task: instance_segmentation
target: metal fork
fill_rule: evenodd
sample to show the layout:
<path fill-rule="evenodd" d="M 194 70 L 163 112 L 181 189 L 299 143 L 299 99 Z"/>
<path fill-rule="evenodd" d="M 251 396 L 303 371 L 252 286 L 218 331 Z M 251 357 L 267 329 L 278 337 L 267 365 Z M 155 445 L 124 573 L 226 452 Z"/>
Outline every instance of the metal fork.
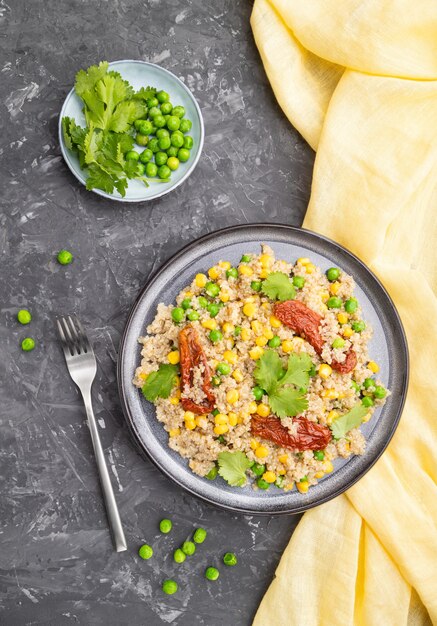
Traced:
<path fill-rule="evenodd" d="M 74 315 L 74 322 L 70 315 L 65 318 L 57 319 L 57 325 L 68 369 L 71 377 L 81 392 L 85 406 L 94 450 L 109 522 L 113 537 L 116 551 L 119 552 L 127 550 L 127 546 L 109 474 L 104 455 L 92 406 L 91 395 L 91 389 L 97 370 L 95 355 L 85 332 L 79 320 Z"/>

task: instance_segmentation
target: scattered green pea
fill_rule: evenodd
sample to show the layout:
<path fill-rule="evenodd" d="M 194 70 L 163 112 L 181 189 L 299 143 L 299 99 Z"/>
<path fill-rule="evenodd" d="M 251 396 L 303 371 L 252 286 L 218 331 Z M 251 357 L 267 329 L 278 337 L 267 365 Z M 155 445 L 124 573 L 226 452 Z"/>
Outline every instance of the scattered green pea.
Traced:
<path fill-rule="evenodd" d="M 137 133 L 135 140 L 138 145 L 142 146 L 146 146 L 149 140 L 149 139 L 148 135 L 144 135 L 139 133 Z"/>
<path fill-rule="evenodd" d="M 362 398 L 362 405 L 367 408 L 373 406 L 374 404 L 374 403 L 373 399 L 369 396 L 366 396 Z"/>
<path fill-rule="evenodd" d="M 148 112 L 148 116 L 152 121 L 154 117 L 158 115 L 161 115 L 161 111 L 159 107 L 157 106 L 153 106 L 155 107 L 151 107 Z"/>
<path fill-rule="evenodd" d="M 140 155 L 140 162 L 146 165 L 153 157 L 153 152 L 148 148 L 146 148 Z"/>
<path fill-rule="evenodd" d="M 345 343 L 345 341 L 343 338 L 337 337 L 332 343 L 332 348 L 337 349 L 344 347 Z"/>
<path fill-rule="evenodd" d="M 156 99 L 157 99 L 159 103 L 164 103 L 169 101 L 169 94 L 163 90 L 160 90 L 156 95 Z"/>
<path fill-rule="evenodd" d="M 252 388 L 252 392 L 254 397 L 256 401 L 260 401 L 263 397 L 264 396 L 264 392 L 262 388 L 258 386 L 256 386 Z"/>
<path fill-rule="evenodd" d="M 218 473 L 218 469 L 216 465 L 215 464 L 207 474 L 206 474 L 205 478 L 206 478 L 209 480 L 213 480 L 217 477 Z"/>
<path fill-rule="evenodd" d="M 17 319 L 19 323 L 25 325 L 29 324 L 32 319 L 31 313 L 27 310 L 23 309 L 17 312 Z"/>
<path fill-rule="evenodd" d="M 161 151 L 165 151 L 171 147 L 171 142 L 170 137 L 166 136 L 159 138 L 158 143 L 159 148 Z M 168 157 L 166 153 L 166 161 Z"/>
<path fill-rule="evenodd" d="M 305 476 L 301 478 L 299 482 L 303 483 L 304 482 L 308 482 L 308 478 L 305 474 Z"/>
<path fill-rule="evenodd" d="M 257 479 L 257 485 L 260 489 L 264 490 L 268 490 L 270 486 L 270 484 L 261 477 Z"/>
<path fill-rule="evenodd" d="M 163 534 L 167 534 L 171 531 L 172 527 L 172 523 L 170 519 L 165 518 L 160 521 L 159 528 L 160 530 Z"/>
<path fill-rule="evenodd" d="M 172 116 L 175 116 L 179 118 L 183 118 L 185 114 L 185 109 L 183 106 L 179 105 L 172 109 Z"/>
<path fill-rule="evenodd" d="M 170 170 L 174 171 L 178 169 L 179 167 L 180 162 L 178 158 L 174 156 L 168 158 L 167 165 L 170 169 Z"/>
<path fill-rule="evenodd" d="M 133 160 L 138 161 L 140 156 L 140 155 L 137 151 L 133 150 L 126 152 L 125 159 L 128 160 Z"/>
<path fill-rule="evenodd" d="M 366 390 L 372 387 L 375 387 L 375 381 L 371 378 L 366 378 L 363 383 L 363 386 Z"/>
<path fill-rule="evenodd" d="M 206 306 L 208 312 L 211 317 L 215 317 L 219 312 L 220 308 L 219 304 L 215 303 L 211 303 Z"/>
<path fill-rule="evenodd" d="M 187 314 L 187 318 L 191 321 L 195 321 L 199 320 L 200 316 L 200 315 L 197 311 L 193 310 Z"/>
<path fill-rule="evenodd" d="M 219 362 L 216 368 L 217 372 L 218 372 L 223 375 L 227 375 L 230 374 L 231 369 L 229 364 L 225 362 Z"/>
<path fill-rule="evenodd" d="M 263 475 L 266 469 L 264 464 L 260 464 L 255 462 L 251 467 L 252 472 L 257 476 L 259 477 Z"/>
<path fill-rule="evenodd" d="M 198 544 L 200 544 L 204 542 L 206 538 L 207 534 L 207 532 L 203 527 L 202 529 L 201 527 L 196 529 L 193 535 L 193 541 Z"/>
<path fill-rule="evenodd" d="M 331 282 L 332 282 L 336 281 L 339 277 L 340 275 L 340 271 L 338 268 L 334 267 L 330 268 L 326 271 L 326 273 L 327 279 Z"/>
<path fill-rule="evenodd" d="M 220 376 L 215 375 L 211 377 L 211 384 L 216 387 L 220 386 L 222 382 Z"/>
<path fill-rule="evenodd" d="M 375 390 L 373 394 L 376 399 L 383 399 L 386 395 L 386 389 L 382 386 L 378 386 L 380 385 L 376 386 Z"/>
<path fill-rule="evenodd" d="M 251 283 L 251 287 L 254 291 L 259 292 L 261 291 L 262 286 L 262 282 L 260 281 L 252 281 Z"/>
<path fill-rule="evenodd" d="M 165 102 L 161 105 L 161 113 L 165 116 L 170 114 L 172 110 L 173 106 L 169 101 Z"/>
<path fill-rule="evenodd" d="M 351 387 L 358 393 L 360 392 L 361 388 L 360 386 L 356 381 L 352 380 L 351 381 Z"/>
<path fill-rule="evenodd" d="M 344 307 L 347 313 L 353 313 L 357 310 L 358 306 L 358 302 L 357 299 L 353 298 L 349 298 L 345 303 Z"/>
<path fill-rule="evenodd" d="M 239 336 L 240 336 L 242 331 L 242 327 L 238 326 L 236 326 L 234 330 L 234 336 L 238 337 Z"/>
<path fill-rule="evenodd" d="M 168 579 L 163 582 L 162 587 L 163 592 L 167 594 L 167 595 L 171 595 L 175 593 L 178 589 L 178 585 L 177 584 L 174 580 Z"/>
<path fill-rule="evenodd" d="M 153 126 L 152 122 L 149 120 L 140 120 L 139 123 L 137 130 L 143 135 L 147 136 L 151 134 L 152 134 Z"/>
<path fill-rule="evenodd" d="M 160 179 L 167 179 L 170 177 L 171 173 L 171 172 L 170 168 L 166 165 L 160 165 L 162 166 L 158 167 L 158 175 Z"/>
<path fill-rule="evenodd" d="M 280 475 L 281 476 L 278 476 L 274 484 L 275 484 L 275 486 L 279 488 L 283 488 L 284 486 L 285 481 L 284 476 Z"/>
<path fill-rule="evenodd" d="M 148 143 L 148 147 L 153 153 L 157 153 L 159 150 L 159 140 L 155 137 L 151 138 Z"/>
<path fill-rule="evenodd" d="M 174 115 L 170 115 L 170 116 L 167 121 L 167 126 L 169 130 L 174 132 L 175 131 L 179 130 L 180 124 L 180 118 Z"/>
<path fill-rule="evenodd" d="M 359 321 L 354 321 L 351 325 L 352 328 L 355 332 L 360 333 L 365 330 L 366 326 L 366 324 L 361 320 L 357 320 Z"/>
<path fill-rule="evenodd" d="M 35 342 L 33 338 L 28 337 L 24 339 L 23 339 L 21 343 L 21 347 L 23 351 L 27 352 L 28 351 L 32 351 L 35 347 Z"/>
<path fill-rule="evenodd" d="M 171 145 L 180 148 L 183 148 L 184 138 L 183 134 L 178 131 L 176 131 L 171 133 Z M 178 156 L 181 161 L 183 161 L 183 160 L 178 151 Z"/>
<path fill-rule="evenodd" d="M 237 565 L 237 558 L 235 554 L 233 553 L 227 552 L 223 557 L 223 561 L 225 565 L 229 566 L 233 566 Z"/>
<path fill-rule="evenodd" d="M 215 330 L 211 330 L 209 334 L 209 339 L 214 343 L 216 343 L 222 340 L 223 339 L 223 335 L 222 332 L 217 329 L 213 329 Z"/>
<path fill-rule="evenodd" d="M 219 294 L 220 290 L 220 289 L 219 285 L 213 282 L 207 282 L 205 286 L 205 292 L 211 297 L 215 297 Z"/>
<path fill-rule="evenodd" d="M 190 131 L 192 127 L 192 123 L 190 120 L 186 119 L 181 119 L 179 128 L 181 132 L 186 133 Z"/>
<path fill-rule="evenodd" d="M 181 162 L 185 162 L 189 160 L 190 154 L 189 150 L 188 150 L 184 148 L 180 148 L 178 151 L 177 156 L 180 161 Z"/>
<path fill-rule="evenodd" d="M 177 157 L 178 153 L 178 148 L 174 146 L 170 146 L 170 148 L 168 148 L 167 153 L 168 157 Z"/>
<path fill-rule="evenodd" d="M 146 560 L 150 559 L 153 555 L 153 549 L 150 545 L 146 544 L 143 544 L 139 549 L 138 553 L 141 558 L 145 560 Z"/>
<path fill-rule="evenodd" d="M 226 277 L 229 278 L 238 278 L 238 272 L 237 268 L 233 267 L 230 268 L 230 269 L 226 271 Z"/>
<path fill-rule="evenodd" d="M 279 347 L 281 343 L 281 338 L 280 340 L 279 336 L 273 336 L 268 342 L 269 347 L 274 348 L 275 348 Z"/>
<path fill-rule="evenodd" d="M 179 323 L 184 319 L 185 315 L 184 309 L 181 307 L 174 307 L 171 313 L 172 319 L 174 322 Z"/>
<path fill-rule="evenodd" d="M 181 307 L 185 310 L 186 310 L 192 307 L 192 303 L 191 298 L 184 298 L 181 303 Z"/>
<path fill-rule="evenodd" d="M 165 126 L 166 125 L 166 121 L 164 117 L 160 112 L 159 114 L 154 116 L 153 119 L 153 123 L 156 128 L 161 128 Z"/>
<path fill-rule="evenodd" d="M 57 257 L 57 261 L 62 265 L 66 265 L 70 264 L 73 260 L 73 257 L 72 253 L 67 250 L 62 250 L 58 253 Z"/>
<path fill-rule="evenodd" d="M 146 167 L 145 172 L 148 177 L 155 177 L 157 174 L 158 169 L 155 163 L 151 162 L 146 163 Z"/>
<path fill-rule="evenodd" d="M 213 567 L 208 567 L 205 572 L 205 577 L 209 580 L 214 581 L 218 579 L 219 577 L 219 572 L 217 568 Z"/>
<path fill-rule="evenodd" d="M 158 151 L 155 155 L 155 162 L 158 167 L 159 167 L 166 164 L 168 157 L 166 153 L 162 151 Z"/>
<path fill-rule="evenodd" d="M 329 309 L 338 308 L 340 308 L 342 306 L 342 302 L 341 298 L 335 296 L 331 296 L 327 301 L 326 304 Z"/>
<path fill-rule="evenodd" d="M 325 456 L 325 455 L 324 451 L 320 450 L 316 450 L 315 452 L 314 450 L 314 458 L 319 461 L 323 461 Z"/>
<path fill-rule="evenodd" d="M 175 550 L 173 554 L 174 561 L 177 563 L 182 563 L 186 560 L 186 556 L 184 552 L 179 548 Z"/>
<path fill-rule="evenodd" d="M 194 143 L 193 140 L 191 136 L 185 136 L 183 146 L 186 149 L 192 149 Z"/>
<path fill-rule="evenodd" d="M 208 304 L 208 300 L 203 296 L 198 296 L 197 301 L 200 307 L 202 308 L 206 308 Z"/>
<path fill-rule="evenodd" d="M 194 542 L 190 541 L 185 541 L 181 547 L 182 551 L 188 556 L 192 556 L 195 552 L 196 550 L 196 546 Z"/>
<path fill-rule="evenodd" d="M 243 254 L 245 255 L 242 255 L 240 262 L 249 263 L 251 260 L 251 255 Z"/>
<path fill-rule="evenodd" d="M 295 287 L 301 289 L 305 284 L 305 278 L 301 276 L 293 276 L 292 282 Z"/>
<path fill-rule="evenodd" d="M 155 97 L 153 97 L 146 100 L 147 107 L 150 109 L 151 108 L 154 106 L 158 106 L 159 102 L 157 98 Z"/>

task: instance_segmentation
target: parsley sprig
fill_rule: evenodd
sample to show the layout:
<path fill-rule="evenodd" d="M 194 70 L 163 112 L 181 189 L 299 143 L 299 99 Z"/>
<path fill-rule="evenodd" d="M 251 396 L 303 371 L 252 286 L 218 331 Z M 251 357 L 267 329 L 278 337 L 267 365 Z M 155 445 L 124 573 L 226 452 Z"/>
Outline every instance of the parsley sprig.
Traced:
<path fill-rule="evenodd" d="M 340 416 L 332 422 L 331 429 L 334 438 L 339 439 L 344 438 L 349 431 L 358 427 L 369 410 L 360 403 L 358 403 L 347 413 Z"/>
<path fill-rule="evenodd" d="M 289 277 L 285 273 L 279 272 L 271 272 L 263 282 L 261 288 L 263 293 L 273 300 L 276 299 L 282 301 L 294 299 L 295 295 L 295 289 Z"/>
<path fill-rule="evenodd" d="M 219 468 L 218 472 L 230 486 L 239 486 L 241 487 L 245 485 L 247 481 L 246 471 L 251 467 L 252 463 L 242 451 L 224 451 L 219 454 L 218 459 Z"/>

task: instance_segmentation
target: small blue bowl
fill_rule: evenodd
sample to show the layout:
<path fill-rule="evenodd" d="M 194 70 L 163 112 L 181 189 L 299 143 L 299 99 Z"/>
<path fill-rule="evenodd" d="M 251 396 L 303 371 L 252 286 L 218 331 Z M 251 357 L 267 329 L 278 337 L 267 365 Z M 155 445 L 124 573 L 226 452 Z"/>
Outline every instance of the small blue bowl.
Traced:
<path fill-rule="evenodd" d="M 189 135 L 193 138 L 194 144 L 189 161 L 180 164 L 179 168 L 171 173 L 171 179 L 168 183 L 152 180 L 149 187 L 136 180 L 130 180 L 124 198 L 115 190 L 112 194 L 98 189 L 91 190 L 103 197 L 123 202 L 141 202 L 162 197 L 179 186 L 182 182 L 188 178 L 196 166 L 201 155 L 204 139 L 204 126 L 201 112 L 197 102 L 192 94 L 182 81 L 169 71 L 155 64 L 136 60 L 123 60 L 109 63 L 109 68 L 116 71 L 137 90 L 143 87 L 152 86 L 167 91 L 173 104 L 185 106 L 186 117 L 192 121 L 192 128 Z M 61 120 L 65 116 L 73 117 L 78 125 L 85 126 L 85 119 L 83 113 L 83 102 L 77 95 L 73 88 L 67 96 L 62 107 L 59 120 L 59 138 L 62 154 L 70 170 L 82 184 L 86 184 L 86 172 L 80 168 L 78 156 L 67 148 L 63 137 Z"/>

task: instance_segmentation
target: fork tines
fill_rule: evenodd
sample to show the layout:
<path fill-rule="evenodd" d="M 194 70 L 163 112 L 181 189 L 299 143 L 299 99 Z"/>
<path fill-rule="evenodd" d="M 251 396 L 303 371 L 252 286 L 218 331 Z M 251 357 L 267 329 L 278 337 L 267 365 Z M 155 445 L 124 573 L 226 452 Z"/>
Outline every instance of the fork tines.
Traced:
<path fill-rule="evenodd" d="M 62 317 L 56 320 L 57 322 L 58 330 L 64 350 L 68 350 L 71 356 L 85 354 L 91 351 L 91 346 L 83 327 L 78 318 L 74 314 L 74 319 L 70 316 Z"/>

